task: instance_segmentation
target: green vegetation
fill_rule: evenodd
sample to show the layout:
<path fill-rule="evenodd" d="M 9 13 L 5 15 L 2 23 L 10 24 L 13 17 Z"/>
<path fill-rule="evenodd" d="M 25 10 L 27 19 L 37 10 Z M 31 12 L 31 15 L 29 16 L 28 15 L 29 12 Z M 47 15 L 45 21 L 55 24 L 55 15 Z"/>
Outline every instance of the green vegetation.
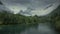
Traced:
<path fill-rule="evenodd" d="M 0 11 L 0 24 L 35 24 L 40 22 L 39 18 L 34 16 L 33 17 L 31 16 L 27 17 L 29 16 L 24 16 L 20 14 L 14 14 L 10 12 L 6 11 L 2 11 L 1 13 Z"/>

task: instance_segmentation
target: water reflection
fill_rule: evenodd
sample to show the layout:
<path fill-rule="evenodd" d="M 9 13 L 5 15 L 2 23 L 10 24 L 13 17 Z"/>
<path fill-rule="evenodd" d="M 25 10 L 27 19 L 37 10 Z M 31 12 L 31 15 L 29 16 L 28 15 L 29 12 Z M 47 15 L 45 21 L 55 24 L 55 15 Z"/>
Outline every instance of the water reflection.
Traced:
<path fill-rule="evenodd" d="M 56 34 L 56 33 L 52 28 L 51 29 L 49 25 L 43 24 L 39 24 L 37 25 L 7 25 L 9 26 L 5 25 L 7 26 L 2 27 L 2 29 L 0 29 L 0 34 Z"/>

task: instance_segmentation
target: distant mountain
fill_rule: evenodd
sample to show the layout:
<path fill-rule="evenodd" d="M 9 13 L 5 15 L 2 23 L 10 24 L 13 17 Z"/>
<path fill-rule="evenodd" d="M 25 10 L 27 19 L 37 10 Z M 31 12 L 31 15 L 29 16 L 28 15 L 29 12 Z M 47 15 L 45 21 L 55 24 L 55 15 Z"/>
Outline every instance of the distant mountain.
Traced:
<path fill-rule="evenodd" d="M 17 13 L 19 13 L 26 16 L 30 15 L 31 16 L 32 15 L 31 11 L 34 10 L 35 10 L 35 9 L 28 7 L 27 9 L 23 11 L 24 10 L 19 10 L 21 11 Z"/>

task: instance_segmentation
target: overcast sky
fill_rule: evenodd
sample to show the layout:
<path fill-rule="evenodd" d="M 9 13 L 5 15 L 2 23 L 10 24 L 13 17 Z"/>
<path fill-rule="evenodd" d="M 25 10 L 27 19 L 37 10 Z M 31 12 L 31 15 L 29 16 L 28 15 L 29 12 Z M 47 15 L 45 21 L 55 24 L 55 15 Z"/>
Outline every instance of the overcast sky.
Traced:
<path fill-rule="evenodd" d="M 31 15 L 35 15 L 35 14 L 40 16 L 41 15 L 45 15 L 49 13 L 53 10 L 59 5 L 60 1 L 60 0 L 1 0 L 4 5 L 2 6 L 0 4 L 0 8 L 4 8 L 2 7 L 6 8 L 9 8 L 5 10 L 9 10 L 8 9 L 10 10 L 15 12 L 13 13 L 17 13 L 21 10 L 26 11 L 28 7 L 29 8 L 33 9 L 35 10 L 31 10 L 30 14 L 31 12 Z M 27 13 L 26 15 L 28 15 Z"/>

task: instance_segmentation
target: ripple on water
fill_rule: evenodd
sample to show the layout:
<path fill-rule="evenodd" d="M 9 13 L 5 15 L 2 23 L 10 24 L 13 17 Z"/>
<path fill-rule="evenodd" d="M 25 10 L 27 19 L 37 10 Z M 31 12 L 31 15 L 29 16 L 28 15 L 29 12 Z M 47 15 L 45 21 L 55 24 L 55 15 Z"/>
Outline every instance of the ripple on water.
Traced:
<path fill-rule="evenodd" d="M 28 29 L 27 29 L 19 34 L 56 34 L 56 32 L 52 29 L 51 29 L 49 25 L 43 24 L 39 24 L 36 29 L 34 26 L 32 29 L 32 27 Z"/>

